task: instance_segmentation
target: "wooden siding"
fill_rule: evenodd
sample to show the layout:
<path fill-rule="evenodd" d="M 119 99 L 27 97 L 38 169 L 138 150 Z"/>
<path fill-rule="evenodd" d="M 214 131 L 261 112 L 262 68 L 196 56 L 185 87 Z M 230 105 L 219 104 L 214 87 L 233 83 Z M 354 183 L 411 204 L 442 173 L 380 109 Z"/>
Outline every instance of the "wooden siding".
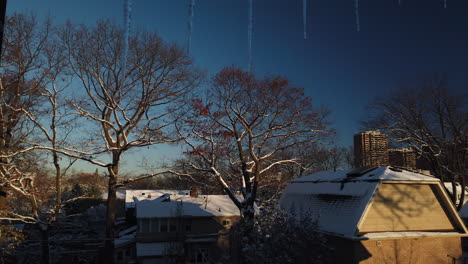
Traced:
<path fill-rule="evenodd" d="M 461 264 L 460 259 L 462 255 L 461 242 L 460 237 L 433 237 L 378 240 L 353 241 L 348 239 L 334 236 L 327 236 L 328 244 L 340 254 L 333 254 L 331 261 L 332 263 L 347 264 L 438 264 L 450 264 L 454 263 Z M 459 261 L 453 262 L 454 258 Z"/>
<path fill-rule="evenodd" d="M 444 209 L 435 195 L 429 184 L 401 184 L 390 183 L 386 184 L 381 184 L 359 226 L 359 234 L 375 232 L 408 231 L 451 231 L 455 229 Z"/>
<path fill-rule="evenodd" d="M 460 262 L 452 262 L 455 260 L 459 260 L 462 255 L 460 237 L 454 237 L 452 238 L 422 238 L 406 239 L 384 240 L 379 241 L 375 240 L 363 241 L 362 244 L 367 250 L 371 257 L 365 260 L 355 263 L 366 264 L 378 264 L 387 263 L 410 264 L 432 264 L 455 263 L 462 263 Z"/>

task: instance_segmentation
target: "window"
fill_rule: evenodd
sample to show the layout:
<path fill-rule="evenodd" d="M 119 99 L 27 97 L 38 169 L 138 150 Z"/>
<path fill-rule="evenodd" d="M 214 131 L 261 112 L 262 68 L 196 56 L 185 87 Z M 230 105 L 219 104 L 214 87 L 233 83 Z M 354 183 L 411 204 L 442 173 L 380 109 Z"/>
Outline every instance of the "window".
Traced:
<path fill-rule="evenodd" d="M 230 220 L 223 220 L 222 222 L 223 226 L 230 226 L 231 224 Z"/>
<path fill-rule="evenodd" d="M 151 221 L 151 232 L 159 232 L 159 219 L 155 218 L 152 218 Z"/>
<path fill-rule="evenodd" d="M 150 229 L 149 223 L 149 219 L 143 218 L 138 220 L 138 226 L 139 232 L 149 232 L 149 227 Z"/>
<path fill-rule="evenodd" d="M 191 226 L 192 227 L 191 219 L 185 219 L 184 221 L 185 231 L 187 232 L 191 232 L 192 230 Z"/>
<path fill-rule="evenodd" d="M 177 230 L 177 219 L 168 219 L 169 221 L 169 231 L 172 232 L 176 232 Z"/>
<path fill-rule="evenodd" d="M 163 218 L 159 220 L 160 224 L 160 227 L 159 231 L 162 232 L 168 232 L 168 220 L 167 218 Z"/>
<path fill-rule="evenodd" d="M 117 260 L 122 260 L 123 258 L 123 252 L 121 251 L 119 251 L 117 256 Z"/>

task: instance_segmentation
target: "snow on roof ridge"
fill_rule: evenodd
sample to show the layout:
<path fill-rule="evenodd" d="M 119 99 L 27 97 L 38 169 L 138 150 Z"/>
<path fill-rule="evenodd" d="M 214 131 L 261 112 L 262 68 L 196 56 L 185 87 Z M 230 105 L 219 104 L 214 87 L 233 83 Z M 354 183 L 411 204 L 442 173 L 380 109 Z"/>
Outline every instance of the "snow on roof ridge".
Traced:
<path fill-rule="evenodd" d="M 440 180 L 434 177 L 431 177 L 421 173 L 393 166 L 386 166 L 382 167 L 379 167 L 369 171 L 359 176 L 349 177 L 348 174 L 355 170 L 354 169 L 350 170 L 324 171 L 317 172 L 312 174 L 295 179 L 291 181 L 291 183 L 310 182 L 346 182 L 373 181 L 396 181 L 400 180 L 407 181 L 430 181 L 439 182 Z"/>

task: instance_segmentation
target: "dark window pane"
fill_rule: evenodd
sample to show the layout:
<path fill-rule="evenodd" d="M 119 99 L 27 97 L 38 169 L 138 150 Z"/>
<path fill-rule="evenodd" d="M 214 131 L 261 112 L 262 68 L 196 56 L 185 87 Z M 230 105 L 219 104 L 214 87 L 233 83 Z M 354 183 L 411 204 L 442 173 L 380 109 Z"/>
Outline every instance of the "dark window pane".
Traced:
<path fill-rule="evenodd" d="M 159 232 L 159 219 L 155 218 L 152 218 L 151 221 L 151 232 Z"/>
<path fill-rule="evenodd" d="M 166 219 L 160 219 L 160 232 L 168 232 L 168 220 Z"/>

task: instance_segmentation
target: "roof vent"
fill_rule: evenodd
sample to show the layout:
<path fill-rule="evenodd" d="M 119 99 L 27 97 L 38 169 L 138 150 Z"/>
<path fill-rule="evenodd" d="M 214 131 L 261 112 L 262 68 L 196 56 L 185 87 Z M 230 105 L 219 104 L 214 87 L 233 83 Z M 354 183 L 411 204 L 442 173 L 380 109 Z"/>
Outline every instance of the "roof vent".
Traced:
<path fill-rule="evenodd" d="M 356 168 L 347 173 L 347 177 L 352 178 L 361 176 L 377 168 L 378 168 L 378 166 L 372 165 L 368 166 L 367 166 Z"/>

